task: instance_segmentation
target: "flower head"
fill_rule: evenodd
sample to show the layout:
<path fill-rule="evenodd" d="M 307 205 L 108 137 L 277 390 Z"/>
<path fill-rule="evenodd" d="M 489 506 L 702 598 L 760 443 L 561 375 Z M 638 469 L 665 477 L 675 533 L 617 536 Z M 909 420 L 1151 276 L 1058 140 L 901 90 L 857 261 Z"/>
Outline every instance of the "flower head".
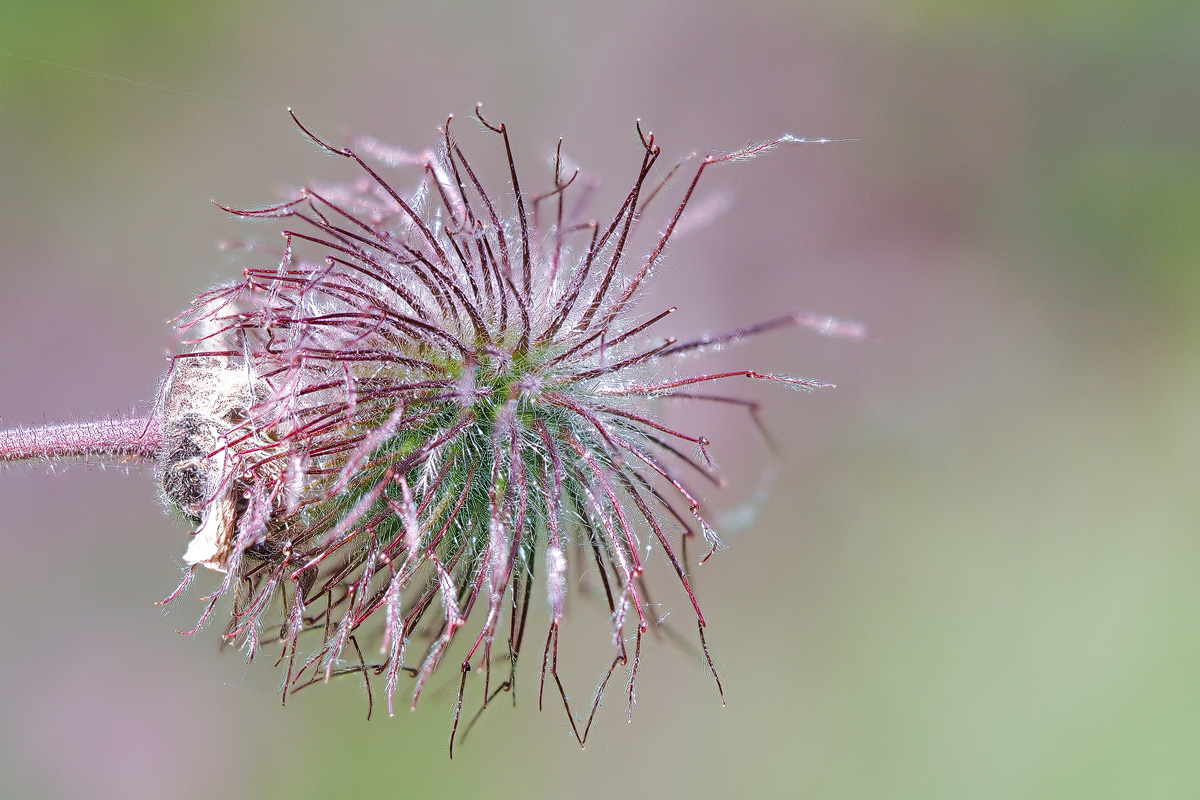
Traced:
<path fill-rule="evenodd" d="M 177 320 L 190 349 L 174 357 L 149 418 L 126 422 L 76 455 L 154 457 L 164 498 L 195 525 L 177 598 L 201 566 L 224 575 L 194 631 L 229 597 L 234 611 L 223 635 L 253 656 L 270 644 L 287 666 L 283 693 L 347 671 L 382 679 L 389 712 L 403 675 L 411 677 L 413 706 L 456 640 L 464 640 L 455 727 L 460 719 L 468 674 L 484 673 L 483 701 L 512 686 L 534 590 L 545 593 L 549 607 L 538 703 L 549 673 L 582 745 L 601 695 L 618 667 L 627 666 L 630 709 L 644 634 L 658 622 L 644 579 L 644 562 L 655 550 L 671 566 L 692 609 L 705 658 L 721 687 L 704 639 L 705 621 L 689 580 L 688 542 L 699 534 L 710 554 L 722 546 L 689 482 L 694 475 L 717 483 L 705 438 L 672 429 L 656 419 L 656 400 L 755 404 L 708 389 L 708 383 L 751 378 L 802 390 L 823 385 L 810 380 L 749 370 L 687 376 L 675 367 L 679 357 L 780 327 L 799 325 L 853 337 L 857 327 L 797 312 L 722 335 L 681 342 L 656 333 L 674 307 L 645 315 L 637 305 L 707 168 L 803 140 L 787 136 L 731 153 L 705 156 L 645 256 L 629 248 L 646 208 L 670 178 L 652 179 L 661 153 L 654 136 L 638 127 L 642 156 L 628 193 L 609 221 L 589 220 L 569 197 L 579 174 L 564 175 L 559 144 L 549 189 L 532 195 L 518 177 L 506 128 L 476 115 L 505 147 L 511 182 L 499 195 L 486 189 L 445 124 L 437 149 L 411 154 L 363 140 L 353 148 L 333 148 L 296 123 L 318 146 L 361 167 L 362 179 L 343 185 L 304 188 L 286 203 L 255 210 L 225 209 L 241 217 L 282 222 L 284 248 L 270 264 L 245 267 L 242 279 L 202 294 Z M 570 585 L 586 572 L 596 576 L 611 615 L 615 653 L 584 725 L 572 713 L 557 668 L 558 640 Z M 415 168 L 418 189 L 405 195 L 379 172 L 383 166 Z M 35 438 L 8 447 L 29 459 Z M 506 674 L 493 685 L 491 669 L 502 661 Z"/>

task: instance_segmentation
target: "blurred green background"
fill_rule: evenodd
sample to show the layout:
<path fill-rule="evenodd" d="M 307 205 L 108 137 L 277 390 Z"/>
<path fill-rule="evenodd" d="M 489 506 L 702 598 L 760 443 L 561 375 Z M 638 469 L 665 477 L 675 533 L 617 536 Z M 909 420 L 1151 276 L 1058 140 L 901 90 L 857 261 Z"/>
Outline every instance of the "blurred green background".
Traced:
<path fill-rule="evenodd" d="M 217 650 L 215 629 L 187 640 L 198 593 L 164 619 L 152 602 L 172 590 L 187 532 L 159 510 L 151 476 L 83 468 L 6 470 L 0 488 L 0 796 L 36 798 L 323 798 L 335 796 L 974 798 L 1200 797 L 1200 70 L 1200 12 L 1194 2 L 851 2 L 832 9 L 805 2 L 404 3 L 220 2 L 61 3 L 9 0 L 0 10 L 0 420 L 7 426 L 122 412 L 150 399 L 172 337 L 166 321 L 206 286 L 238 273 L 219 241 L 278 234 L 227 217 L 208 203 L 269 204 L 288 186 L 347 174 L 295 134 L 284 106 L 331 139 L 362 132 L 414 149 L 431 143 L 447 112 L 466 118 L 477 100 L 511 127 L 524 181 L 541 182 L 557 136 L 573 159 L 607 179 L 594 208 L 603 216 L 640 158 L 632 120 L 645 118 L 672 157 L 780 134 L 855 137 L 856 143 L 790 149 L 711 173 L 706 187 L 733 200 L 729 212 L 675 246 L 653 304 L 678 305 L 681 334 L 716 331 L 801 306 L 867 322 L 872 338 L 851 344 L 791 331 L 718 356 L 718 363 L 812 375 L 839 385 L 810 397 L 756 388 L 785 454 L 773 460 L 738 415 L 675 417 L 708 435 L 733 485 L 708 499 L 725 514 L 732 551 L 699 569 L 697 583 L 729 701 L 723 709 L 701 660 L 660 641 L 647 648 L 632 725 L 616 692 L 608 697 L 586 752 L 578 750 L 558 707 L 536 712 L 536 656 L 526 658 L 518 708 L 492 707 L 452 763 L 446 757 L 454 675 L 415 712 L 365 721 L 361 687 L 352 679 L 277 702 L 278 671 Z M 607 646 L 604 613 L 584 599 L 564 627 L 565 669 L 581 704 L 599 676 Z M 459 130 L 478 163 L 499 155 L 464 119 Z M 687 632 L 686 601 L 658 591 Z"/>

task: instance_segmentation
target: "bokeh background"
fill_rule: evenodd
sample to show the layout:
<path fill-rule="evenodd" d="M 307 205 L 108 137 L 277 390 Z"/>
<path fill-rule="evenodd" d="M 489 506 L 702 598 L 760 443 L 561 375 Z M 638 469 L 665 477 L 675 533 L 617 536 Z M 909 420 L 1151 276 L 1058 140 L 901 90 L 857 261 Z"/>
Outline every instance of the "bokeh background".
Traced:
<path fill-rule="evenodd" d="M 965 798 L 1200 797 L 1200 11 L 1194 3 L 915 1 L 824 4 L 764 0 L 582 3 L 49 2 L 6 0 L 0 15 L 0 421 L 9 426 L 124 412 L 149 400 L 173 338 L 166 321 L 201 289 L 238 271 L 220 240 L 278 234 L 222 215 L 208 199 L 244 206 L 273 202 L 284 187 L 346 174 L 296 134 L 284 106 L 335 141 L 359 132 L 417 149 L 453 111 L 477 164 L 501 153 L 466 120 L 476 101 L 510 126 L 525 182 L 540 179 L 557 136 L 574 159 L 605 179 L 596 214 L 622 193 L 639 157 L 632 121 L 644 118 L 672 157 L 780 134 L 853 137 L 851 144 L 790 148 L 709 174 L 706 188 L 730 210 L 675 246 L 653 303 L 680 306 L 678 332 L 712 332 L 800 307 L 864 321 L 873 335 L 855 343 L 781 332 L 720 356 L 718 361 L 820 377 L 839 386 L 807 397 L 753 386 L 784 454 L 773 459 L 738 414 L 682 420 L 709 435 L 733 485 L 708 499 L 720 510 L 733 549 L 699 570 L 697 583 L 729 701 L 724 709 L 696 654 L 658 641 L 646 652 L 632 725 L 614 691 L 584 752 L 575 745 L 559 707 L 536 712 L 536 655 L 526 659 L 517 708 L 492 707 L 451 763 L 446 753 L 454 675 L 414 712 L 366 721 L 362 687 L 352 678 L 278 702 L 278 671 L 217 650 L 216 629 L 188 639 L 198 592 L 165 618 L 153 602 L 173 589 L 187 532 L 158 507 L 150 474 L 84 468 L 5 470 L 0 485 L 0 796 L 27 798 L 323 798 L 332 796 Z M 572 607 L 563 665 L 580 704 L 589 696 L 608 648 L 600 604 L 583 599 Z M 660 590 L 675 609 L 686 633 L 686 602 Z"/>

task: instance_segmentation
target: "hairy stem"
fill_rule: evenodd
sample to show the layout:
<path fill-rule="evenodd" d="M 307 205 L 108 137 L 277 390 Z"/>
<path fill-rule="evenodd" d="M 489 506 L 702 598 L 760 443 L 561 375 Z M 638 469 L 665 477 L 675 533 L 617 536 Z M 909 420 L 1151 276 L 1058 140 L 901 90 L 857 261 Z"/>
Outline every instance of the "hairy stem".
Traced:
<path fill-rule="evenodd" d="M 28 461 L 50 462 L 66 460 L 86 460 L 112 464 L 124 463 L 131 460 L 150 462 L 156 460 L 161 447 L 162 437 L 158 421 L 152 417 L 137 418 L 110 418 L 81 422 L 49 425 L 37 427 L 0 430 L 0 464 Z"/>

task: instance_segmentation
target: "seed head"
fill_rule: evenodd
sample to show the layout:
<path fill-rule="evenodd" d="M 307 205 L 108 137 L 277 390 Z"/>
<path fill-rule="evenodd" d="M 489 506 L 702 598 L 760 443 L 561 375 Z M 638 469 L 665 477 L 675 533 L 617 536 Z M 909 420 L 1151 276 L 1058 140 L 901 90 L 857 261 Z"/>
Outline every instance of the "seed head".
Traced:
<path fill-rule="evenodd" d="M 647 591 L 643 560 L 657 550 L 673 570 L 694 613 L 701 647 L 720 690 L 689 575 L 688 544 L 700 532 L 709 556 L 723 546 L 688 484 L 693 475 L 719 484 L 703 438 L 659 423 L 654 406 L 662 399 L 742 405 L 757 419 L 754 402 L 708 390 L 707 384 L 742 378 L 808 390 L 824 385 L 807 379 L 744 370 L 688 376 L 677 368 L 677 358 L 794 324 L 837 335 L 859 336 L 857 326 L 798 312 L 723 334 L 682 342 L 655 332 L 674 307 L 647 316 L 636 306 L 707 168 L 801 140 L 790 136 L 702 159 L 647 255 L 633 257 L 629 245 L 648 206 L 682 165 L 651 181 L 661 153 L 654 136 L 638 127 L 642 156 L 627 196 L 607 222 L 588 219 L 570 196 L 580 173 L 564 174 L 560 140 L 549 190 L 529 196 L 518 177 L 505 125 L 490 123 L 476 110 L 479 123 L 501 138 L 511 179 L 501 195 L 486 190 L 446 124 L 435 149 L 410 154 L 363 139 L 353 149 L 330 146 L 296 123 L 321 149 L 356 163 L 363 177 L 349 184 L 304 188 L 284 204 L 230 214 L 283 223 L 283 248 L 268 265 L 245 267 L 242 279 L 201 294 L 177 320 L 188 349 L 174 357 L 147 419 L 121 421 L 71 448 L 33 430 L 0 434 L 0 460 L 78 456 L 154 459 L 163 497 L 194 524 L 183 582 L 165 602 L 176 600 L 202 566 L 223 576 L 191 634 L 202 627 L 226 598 L 234 608 L 223 637 L 242 646 L 251 660 L 268 644 L 286 665 L 283 695 L 339 673 L 383 680 L 389 713 L 403 673 L 412 679 L 412 706 L 457 639 L 465 638 L 453 730 L 458 728 L 469 674 L 484 673 L 483 705 L 501 690 L 512 690 L 535 584 L 548 600 L 549 622 L 542 652 L 540 706 L 549 672 L 581 746 L 611 676 L 624 665 L 630 711 L 644 633 L 661 623 Z M 572 713 L 556 661 L 569 586 L 594 575 L 610 611 L 615 651 L 585 722 Z M 380 173 L 383 167 L 410 167 L 417 189 L 405 195 Z M 505 663 L 503 678 L 493 687 L 491 669 Z"/>

